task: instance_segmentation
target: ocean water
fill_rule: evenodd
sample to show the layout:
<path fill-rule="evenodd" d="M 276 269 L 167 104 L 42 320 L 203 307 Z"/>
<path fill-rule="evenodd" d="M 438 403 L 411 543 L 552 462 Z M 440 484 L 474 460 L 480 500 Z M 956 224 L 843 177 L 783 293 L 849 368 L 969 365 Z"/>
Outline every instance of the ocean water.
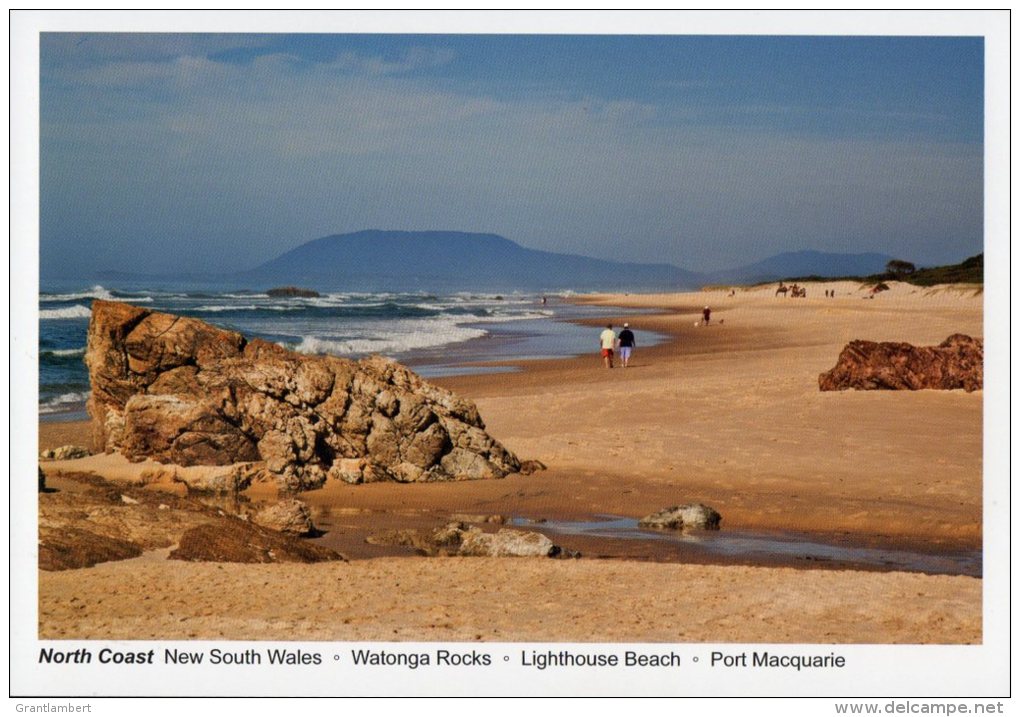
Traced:
<path fill-rule="evenodd" d="M 141 285 L 77 285 L 72 282 L 44 284 L 39 295 L 39 413 L 45 417 L 83 417 L 89 386 L 84 357 L 91 303 L 95 298 L 122 301 L 155 310 L 198 318 L 211 324 L 268 340 L 298 352 L 357 358 L 372 354 L 384 355 L 405 363 L 425 377 L 511 370 L 506 367 L 477 366 L 484 362 L 572 356 L 595 351 L 598 330 L 571 324 L 571 319 L 606 316 L 615 313 L 612 309 L 576 305 L 564 300 L 569 294 L 548 295 L 545 305 L 539 293 L 486 294 L 482 292 L 430 293 L 329 293 L 316 298 L 276 298 L 259 291 L 168 283 Z M 650 332 L 636 331 L 638 346 L 651 346 L 663 338 Z"/>

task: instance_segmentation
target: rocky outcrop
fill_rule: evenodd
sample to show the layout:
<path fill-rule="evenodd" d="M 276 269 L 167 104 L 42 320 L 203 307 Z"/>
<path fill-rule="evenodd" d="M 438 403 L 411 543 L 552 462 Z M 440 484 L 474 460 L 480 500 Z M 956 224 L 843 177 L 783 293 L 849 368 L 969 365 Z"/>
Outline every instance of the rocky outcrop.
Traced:
<path fill-rule="evenodd" d="M 721 516 L 718 512 L 711 508 L 702 504 L 685 504 L 667 508 L 643 518 L 638 523 L 639 527 L 668 530 L 702 529 L 707 530 L 718 530 L 720 526 Z"/>
<path fill-rule="evenodd" d="M 194 499 L 111 482 L 89 473 L 55 471 L 51 477 L 54 486 L 38 496 L 39 534 L 38 544 L 40 569 L 61 570 L 88 567 L 104 562 L 129 559 L 150 551 L 177 547 L 173 559 L 236 562 L 315 562 L 323 560 L 345 560 L 339 553 L 287 533 L 261 526 L 242 516 Z"/>
<path fill-rule="evenodd" d="M 140 556 L 143 552 L 140 546 L 130 541 L 105 535 L 80 528 L 66 528 L 58 530 L 41 526 L 39 533 L 38 561 L 39 569 L 52 571 L 91 567 L 99 563 L 129 559 Z"/>
<path fill-rule="evenodd" d="M 485 533 L 480 528 L 457 521 L 429 531 L 409 530 L 392 531 L 368 538 L 368 542 L 379 545 L 399 545 L 413 547 L 422 555 L 433 556 L 500 557 L 560 557 L 564 552 L 547 537 L 539 533 L 506 529 L 502 529 L 495 533 Z M 569 557 L 579 557 L 576 553 Z"/>
<path fill-rule="evenodd" d="M 168 554 L 168 559 L 197 562 L 268 563 L 292 562 L 305 563 L 345 560 L 340 554 L 328 548 L 296 539 L 281 533 L 254 525 L 238 519 L 200 525 L 185 532 L 181 537 L 179 546 Z"/>
<path fill-rule="evenodd" d="M 983 341 L 961 334 L 954 334 L 937 346 L 916 346 L 906 343 L 890 342 L 852 341 L 842 350 L 834 368 L 819 375 L 819 388 L 823 391 L 855 389 L 866 390 L 905 390 L 938 389 L 943 390 L 962 389 L 968 392 L 983 389 Z"/>
<path fill-rule="evenodd" d="M 293 286 L 286 286 L 282 287 L 278 287 L 267 290 L 267 295 L 271 297 L 296 298 L 315 298 L 320 297 L 319 292 L 313 290 L 301 288 Z"/>
<path fill-rule="evenodd" d="M 517 458 L 489 436 L 474 404 L 426 382 L 402 365 L 378 356 L 355 361 L 330 356 L 310 357 L 290 352 L 274 344 L 210 326 L 198 320 L 154 312 L 127 304 L 98 300 L 93 303 L 86 356 L 92 390 L 88 405 L 96 448 L 121 452 L 131 460 L 151 459 L 183 466 L 230 464 L 257 461 L 284 487 L 298 491 L 319 486 L 329 477 L 354 483 L 385 480 L 407 482 L 499 478 L 521 469 Z"/>

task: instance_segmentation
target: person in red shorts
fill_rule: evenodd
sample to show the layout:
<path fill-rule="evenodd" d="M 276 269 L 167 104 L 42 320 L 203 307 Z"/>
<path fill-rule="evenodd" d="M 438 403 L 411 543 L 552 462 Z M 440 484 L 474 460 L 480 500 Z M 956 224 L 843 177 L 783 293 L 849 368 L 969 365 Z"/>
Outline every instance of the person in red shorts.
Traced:
<path fill-rule="evenodd" d="M 601 353 L 605 367 L 609 369 L 613 368 L 613 355 L 617 338 L 611 324 L 608 324 L 606 329 L 600 334 L 600 345 Z"/>

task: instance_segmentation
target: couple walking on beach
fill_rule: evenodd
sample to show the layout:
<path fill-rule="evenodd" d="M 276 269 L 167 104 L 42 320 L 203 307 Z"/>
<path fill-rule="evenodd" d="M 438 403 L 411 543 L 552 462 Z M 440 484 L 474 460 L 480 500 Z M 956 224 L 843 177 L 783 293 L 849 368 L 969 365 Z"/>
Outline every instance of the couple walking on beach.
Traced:
<path fill-rule="evenodd" d="M 624 368 L 628 367 L 632 351 L 636 344 L 634 335 L 629 327 L 629 323 L 624 323 L 623 328 L 618 337 L 614 331 L 612 324 L 608 324 L 606 328 L 600 335 L 600 345 L 604 366 L 608 369 L 613 368 L 614 351 L 618 349 Z"/>

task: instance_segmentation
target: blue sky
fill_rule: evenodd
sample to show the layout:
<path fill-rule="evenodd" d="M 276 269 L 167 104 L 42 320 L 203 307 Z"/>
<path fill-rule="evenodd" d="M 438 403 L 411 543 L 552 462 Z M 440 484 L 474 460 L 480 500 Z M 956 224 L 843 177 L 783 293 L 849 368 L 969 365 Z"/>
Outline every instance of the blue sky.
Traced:
<path fill-rule="evenodd" d="M 209 271 L 251 267 L 315 237 L 364 229 L 444 229 L 498 233 L 527 247 L 629 261 L 668 262 L 696 271 L 733 267 L 789 250 L 886 253 L 923 265 L 953 262 L 982 251 L 983 45 L 981 38 L 709 36 L 83 34 L 46 33 L 41 40 L 41 186 L 40 245 L 43 276 L 107 269 L 153 272 Z"/>

